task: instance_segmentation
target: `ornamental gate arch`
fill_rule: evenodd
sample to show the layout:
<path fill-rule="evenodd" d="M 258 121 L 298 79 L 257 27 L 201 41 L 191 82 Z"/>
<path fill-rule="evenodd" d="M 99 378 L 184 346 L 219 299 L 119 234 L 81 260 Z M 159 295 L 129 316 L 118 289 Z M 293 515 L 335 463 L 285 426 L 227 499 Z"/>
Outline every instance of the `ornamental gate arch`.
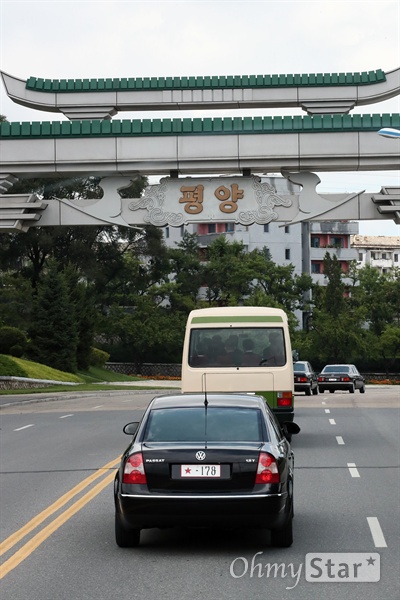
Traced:
<path fill-rule="evenodd" d="M 244 224 L 278 222 L 292 224 L 306 221 L 388 219 L 400 224 L 400 187 L 383 186 L 379 193 L 360 191 L 348 194 L 318 194 L 316 189 L 320 179 L 313 171 L 359 171 L 400 170 L 400 140 L 388 141 L 376 134 L 381 128 L 400 128 L 400 116 L 396 114 L 348 114 L 354 107 L 378 103 L 400 94 L 400 72 L 399 68 L 386 73 L 381 70 L 357 73 L 203 77 L 183 77 L 76 80 L 49 80 L 32 77 L 25 81 L 1 72 L 7 93 L 12 100 L 30 108 L 64 114 L 70 120 L 58 122 L 2 123 L 0 127 L 0 231 L 26 230 L 33 226 L 117 224 L 130 227 L 147 224 L 176 226 L 217 220 Z M 12 185 L 20 178 L 86 175 L 100 176 L 103 198 L 91 202 L 56 198 L 41 203 L 31 194 L 12 194 Z M 282 108 L 301 107 L 306 116 L 110 120 L 120 111 L 149 110 L 208 110 L 226 108 Z M 118 192 L 139 175 L 163 177 L 158 185 L 149 186 L 141 199 L 122 199 Z M 277 193 L 271 184 L 261 180 L 259 174 L 281 172 L 287 183 L 287 193 Z M 216 179 L 205 175 L 222 173 L 225 177 Z"/>

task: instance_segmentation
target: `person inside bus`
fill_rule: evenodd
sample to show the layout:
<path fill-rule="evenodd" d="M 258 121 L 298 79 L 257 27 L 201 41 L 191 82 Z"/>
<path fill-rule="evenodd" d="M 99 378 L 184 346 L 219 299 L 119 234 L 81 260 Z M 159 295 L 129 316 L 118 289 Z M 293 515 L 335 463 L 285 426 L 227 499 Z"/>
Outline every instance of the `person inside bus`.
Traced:
<path fill-rule="evenodd" d="M 217 361 L 220 366 L 240 366 L 241 364 L 243 353 L 238 347 L 238 335 L 230 335 L 225 344 L 225 352 L 218 357 Z"/>
<path fill-rule="evenodd" d="M 204 340 L 197 343 L 196 354 L 193 358 L 192 362 L 192 366 L 198 367 L 199 366 L 205 366 L 209 363 L 209 359 L 207 356 L 207 344 L 206 340 Z"/>
<path fill-rule="evenodd" d="M 254 352 L 254 344 L 253 340 L 249 338 L 245 338 L 242 344 L 244 351 L 242 358 L 242 366 L 258 366 L 262 359 L 261 355 Z"/>
<path fill-rule="evenodd" d="M 211 338 L 208 350 L 207 349 L 209 360 L 209 365 L 215 365 L 219 364 L 219 359 L 221 355 L 225 353 L 224 346 L 222 340 L 221 335 L 215 333 Z"/>
<path fill-rule="evenodd" d="M 263 351 L 262 360 L 263 364 L 266 364 L 272 366 L 281 366 L 285 365 L 286 361 L 283 338 L 283 335 L 277 331 L 275 331 L 269 334 L 269 345 Z"/>

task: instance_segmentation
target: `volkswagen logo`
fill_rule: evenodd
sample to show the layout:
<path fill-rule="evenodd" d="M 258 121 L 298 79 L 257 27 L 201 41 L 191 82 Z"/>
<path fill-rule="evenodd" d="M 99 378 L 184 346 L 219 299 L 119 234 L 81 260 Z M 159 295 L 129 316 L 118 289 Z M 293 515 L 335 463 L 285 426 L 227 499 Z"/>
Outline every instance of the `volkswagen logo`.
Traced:
<path fill-rule="evenodd" d="M 205 460 L 206 456 L 205 452 L 203 451 L 198 451 L 195 456 L 197 460 L 201 461 Z"/>

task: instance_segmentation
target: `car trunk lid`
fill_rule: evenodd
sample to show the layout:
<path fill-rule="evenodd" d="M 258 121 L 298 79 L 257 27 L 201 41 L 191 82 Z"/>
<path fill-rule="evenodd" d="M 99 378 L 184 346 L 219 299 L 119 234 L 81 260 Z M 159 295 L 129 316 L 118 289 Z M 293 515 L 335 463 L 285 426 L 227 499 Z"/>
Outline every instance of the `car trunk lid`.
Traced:
<path fill-rule="evenodd" d="M 142 453 L 149 491 L 158 492 L 197 492 L 201 493 L 214 492 L 242 492 L 251 491 L 254 487 L 259 455 L 262 446 L 262 442 L 242 442 L 226 444 L 214 442 L 205 444 L 200 443 L 168 444 L 147 442 L 142 444 Z"/>

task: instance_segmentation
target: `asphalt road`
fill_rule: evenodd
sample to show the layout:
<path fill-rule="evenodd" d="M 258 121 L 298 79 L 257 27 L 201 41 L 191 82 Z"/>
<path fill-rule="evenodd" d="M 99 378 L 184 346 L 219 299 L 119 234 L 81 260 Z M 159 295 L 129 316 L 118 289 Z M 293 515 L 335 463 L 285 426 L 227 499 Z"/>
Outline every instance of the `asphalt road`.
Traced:
<path fill-rule="evenodd" d="M 125 423 L 139 419 L 155 392 L 100 392 L 96 394 L 72 394 L 42 397 L 1 397 L 0 424 L 0 529 L 1 544 L 0 599 L 15 600 L 111 600 L 115 598 L 153 600 L 286 600 L 340 600 L 389 600 L 400 597 L 399 577 L 400 431 L 399 409 L 400 387 L 368 387 L 365 395 L 340 392 L 309 397 L 296 395 L 296 420 L 303 429 L 292 443 L 295 454 L 295 500 L 294 545 L 287 550 L 270 547 L 267 533 L 261 531 L 175 530 L 149 530 L 142 533 L 142 545 L 137 549 L 120 549 L 115 545 L 112 481 L 118 459 L 130 440 L 121 431 Z M 366 553 L 380 562 L 380 581 L 366 583 L 336 582 L 306 581 L 306 555 L 310 553 Z"/>

